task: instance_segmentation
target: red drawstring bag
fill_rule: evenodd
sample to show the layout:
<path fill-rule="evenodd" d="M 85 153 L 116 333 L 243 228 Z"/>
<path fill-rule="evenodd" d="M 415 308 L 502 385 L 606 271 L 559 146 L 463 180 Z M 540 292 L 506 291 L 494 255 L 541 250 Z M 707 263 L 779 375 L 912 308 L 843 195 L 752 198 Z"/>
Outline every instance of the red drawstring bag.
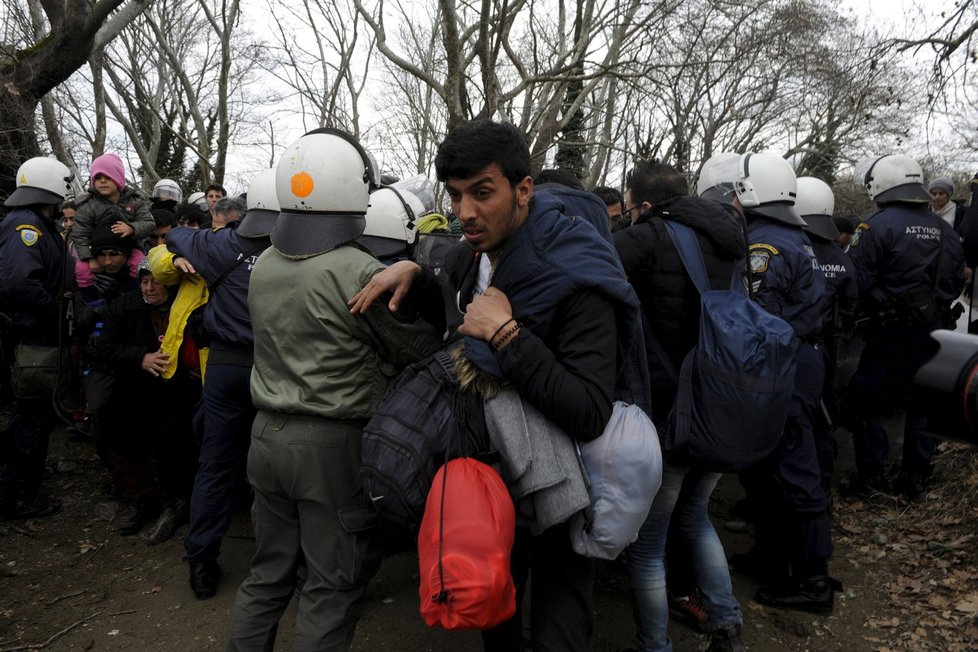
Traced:
<path fill-rule="evenodd" d="M 497 472 L 489 466 L 471 458 L 457 458 L 449 461 L 437 471 L 428 496 L 418 538 L 420 570 L 420 613 L 427 624 L 451 630 L 464 629 L 487 629 L 506 621 L 514 615 L 516 607 L 514 583 L 510 571 L 510 561 L 515 529 L 515 509 L 508 490 Z"/>

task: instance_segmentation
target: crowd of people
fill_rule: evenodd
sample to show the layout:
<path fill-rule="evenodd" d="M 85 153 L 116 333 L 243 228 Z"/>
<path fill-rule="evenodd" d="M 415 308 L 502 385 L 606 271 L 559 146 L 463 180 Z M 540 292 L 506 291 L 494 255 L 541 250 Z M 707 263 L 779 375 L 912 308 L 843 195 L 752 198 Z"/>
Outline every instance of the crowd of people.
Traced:
<path fill-rule="evenodd" d="M 835 215 L 833 189 L 819 178 L 797 177 L 789 161 L 770 153 L 719 153 L 704 163 L 691 194 L 686 175 L 660 160 L 638 160 L 618 188 L 586 189 L 563 169 L 534 174 L 526 139 L 511 125 L 485 121 L 457 127 L 440 144 L 434 166 L 452 210 L 436 211 L 434 184 L 423 176 L 385 184 L 364 146 L 342 131 L 318 128 L 296 141 L 236 199 L 215 184 L 186 198 L 173 180 L 159 180 L 147 200 L 128 182 L 121 158 L 106 153 L 91 162 L 88 193 L 72 197 L 69 169 L 50 157 L 25 160 L 0 225 L 0 312 L 4 362 L 0 386 L 12 413 L 0 489 L 0 518 L 51 517 L 60 507 L 42 488 L 48 440 L 66 396 L 83 396 L 82 429 L 93 437 L 121 506 L 112 522 L 120 535 L 142 534 L 150 545 L 168 540 L 187 522 L 183 540 L 191 590 L 199 600 L 214 596 L 221 580 L 220 547 L 245 478 L 250 488 L 256 551 L 230 617 L 228 650 L 271 650 L 280 616 L 297 595 L 296 650 L 342 650 L 350 647 L 367 583 L 382 561 L 382 521 L 360 482 L 361 431 L 399 370 L 448 347 L 467 393 L 488 395 L 504 384 L 575 442 L 599 438 L 618 399 L 647 410 L 663 443 L 662 482 L 644 524 L 627 552 L 639 651 L 671 650 L 667 629 L 671 609 L 684 613 L 709 636 L 711 652 L 743 650 L 743 609 L 734 596 L 726 553 L 707 512 L 720 471 L 665 444 L 676 425 L 677 395 L 701 326 L 701 296 L 672 235 L 677 224 L 694 233 L 712 290 L 736 289 L 790 326 L 795 372 L 783 430 L 775 451 L 738 475 L 745 494 L 738 513 L 753 524 L 755 547 L 730 561 L 762 584 L 754 600 L 769 607 L 829 615 L 842 582 L 830 575 L 836 431 L 842 425 L 852 432 L 858 473 L 846 489 L 865 498 L 896 493 L 912 501 L 926 496 L 935 448 L 912 376 L 935 348 L 930 332 L 955 326 L 953 305 L 965 288 L 968 209 L 951 200 L 955 185 L 945 176 L 926 182 L 919 163 L 901 154 L 882 155 L 867 170 L 864 184 L 879 211 L 860 220 Z M 540 531 L 518 521 L 511 555 L 518 607 L 512 619 L 482 632 L 485 650 L 588 650 L 595 561 L 574 551 L 565 520 Z M 866 342 L 858 367 L 843 388 L 836 375 L 836 344 L 842 337 Z M 893 477 L 884 419 L 896 406 L 906 411 L 902 456 Z M 466 409 L 472 432 L 485 432 L 482 409 Z M 529 613 L 530 641 L 524 641 L 523 613 Z M 521 606 L 529 578 L 528 610 Z"/>

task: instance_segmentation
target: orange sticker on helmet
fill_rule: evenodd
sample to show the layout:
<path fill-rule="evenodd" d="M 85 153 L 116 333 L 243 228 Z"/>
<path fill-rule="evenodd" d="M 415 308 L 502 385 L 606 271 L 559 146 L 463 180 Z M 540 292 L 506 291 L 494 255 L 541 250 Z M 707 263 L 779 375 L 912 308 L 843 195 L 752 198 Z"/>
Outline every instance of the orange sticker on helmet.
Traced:
<path fill-rule="evenodd" d="M 291 189 L 293 194 L 298 197 L 303 198 L 309 196 L 312 192 L 314 188 L 314 182 L 311 176 L 305 172 L 300 172 L 292 176 L 291 181 Z"/>

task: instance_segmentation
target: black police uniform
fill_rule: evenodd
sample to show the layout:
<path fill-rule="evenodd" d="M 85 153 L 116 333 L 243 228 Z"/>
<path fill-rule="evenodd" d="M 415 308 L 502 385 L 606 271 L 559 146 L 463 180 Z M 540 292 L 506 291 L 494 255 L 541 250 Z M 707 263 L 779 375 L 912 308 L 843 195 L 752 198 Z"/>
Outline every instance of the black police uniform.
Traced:
<path fill-rule="evenodd" d="M 933 310 L 921 309 L 919 297 L 932 297 L 935 310 L 945 310 L 963 288 L 963 253 L 959 238 L 950 225 L 932 213 L 925 204 L 897 202 L 888 204 L 856 228 L 849 252 L 856 269 L 860 295 L 860 311 L 867 324 L 864 332 L 865 346 L 857 371 L 850 384 L 854 415 L 853 427 L 857 469 L 861 483 L 873 489 L 883 489 L 889 442 L 880 418 L 891 408 L 902 407 L 906 413 L 901 470 L 896 489 L 914 499 L 923 491 L 930 474 L 934 443 L 920 431 L 926 426 L 926 419 L 912 386 L 913 373 L 937 348 L 928 333 L 943 326 L 943 318 Z"/>
<path fill-rule="evenodd" d="M 0 312 L 4 317 L 4 350 L 9 355 L 19 344 L 53 346 L 58 345 L 62 317 L 61 298 L 67 285 L 66 244 L 58 232 L 55 220 L 31 208 L 23 207 L 11 211 L 0 223 Z M 51 511 L 52 504 L 41 505 L 38 498 L 48 447 L 49 436 L 57 420 L 49 398 L 17 398 L 10 423 L 12 446 L 2 477 L 2 494 L 0 498 L 0 517 L 9 518 L 39 516 Z"/>
<path fill-rule="evenodd" d="M 827 561 L 832 552 L 831 530 L 828 497 L 822 485 L 814 438 L 813 424 L 822 390 L 825 370 L 822 358 L 812 344 L 822 332 L 826 283 L 807 237 L 799 228 L 748 211 L 748 260 L 753 296 L 764 309 L 788 322 L 799 338 L 794 392 L 782 442 L 766 464 L 741 476 L 752 500 L 763 502 L 756 509 L 757 552 L 769 561 L 769 578 L 778 582 L 791 578 L 793 582 L 778 590 L 760 589 L 755 599 L 771 606 L 831 611 L 832 595 L 827 574 Z"/>
<path fill-rule="evenodd" d="M 834 375 L 836 359 L 836 339 L 845 328 L 844 324 L 850 323 L 854 315 L 858 291 L 853 263 L 845 252 L 833 242 L 810 232 L 809 237 L 813 251 L 826 281 L 823 322 L 822 332 L 816 347 L 822 355 L 826 370 L 821 402 L 821 409 L 816 413 L 814 422 L 816 450 L 821 471 L 823 488 L 829 495 L 838 445 L 832 437 L 833 426 L 839 421 L 835 389 Z"/>

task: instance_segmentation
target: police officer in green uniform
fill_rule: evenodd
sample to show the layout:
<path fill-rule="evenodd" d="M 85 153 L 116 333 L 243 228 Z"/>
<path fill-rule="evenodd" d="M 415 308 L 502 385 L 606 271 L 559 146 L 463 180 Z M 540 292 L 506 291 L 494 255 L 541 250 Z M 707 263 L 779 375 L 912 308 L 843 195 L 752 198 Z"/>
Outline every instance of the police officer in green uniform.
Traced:
<path fill-rule="evenodd" d="M 252 513 L 257 546 L 250 573 L 238 591 L 232 616 L 229 650 L 265 650 L 273 647 L 277 623 L 295 591 L 297 568 L 303 560 L 309 571 L 299 594 L 294 650 L 343 651 L 351 644 L 367 581 L 379 566 L 378 516 L 360 487 L 361 431 L 383 394 L 396 366 L 413 362 L 436 348 L 441 338 L 423 322 L 398 322 L 380 301 L 364 315 L 352 315 L 346 302 L 384 266 L 355 240 L 364 230 L 369 190 L 376 176 L 368 155 L 350 135 L 334 129 L 321 129 L 308 133 L 285 151 L 275 174 L 281 212 L 271 233 L 272 246 L 259 258 L 250 276 L 249 305 L 254 335 L 254 367 L 251 379 L 252 398 L 257 411 L 248 458 L 248 477 L 255 494 Z"/>

